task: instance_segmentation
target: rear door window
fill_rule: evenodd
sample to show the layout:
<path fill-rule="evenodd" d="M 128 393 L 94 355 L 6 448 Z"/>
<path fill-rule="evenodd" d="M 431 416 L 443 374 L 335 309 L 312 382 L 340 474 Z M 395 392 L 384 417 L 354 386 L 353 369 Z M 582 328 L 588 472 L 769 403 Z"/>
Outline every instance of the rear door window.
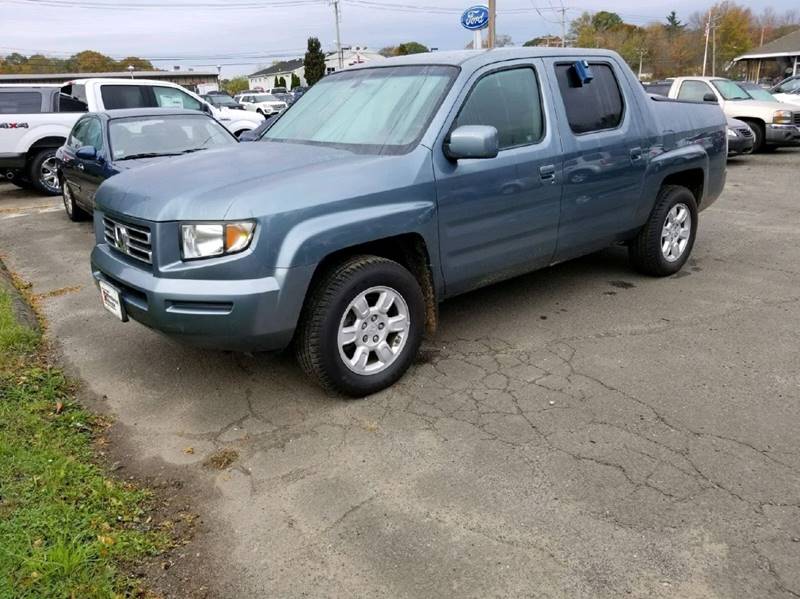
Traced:
<path fill-rule="evenodd" d="M 455 122 L 454 127 L 465 125 L 486 125 L 495 127 L 498 132 L 499 150 L 536 143 L 541 140 L 544 130 L 544 121 L 537 78 L 533 68 L 524 67 L 505 70 L 486 75 L 475 84 L 463 106 Z"/>
<path fill-rule="evenodd" d="M 157 106 L 169 108 L 179 108 L 195 110 L 202 110 L 202 104 L 196 99 L 179 89 L 168 87 L 157 86 L 153 88 Z"/>
<path fill-rule="evenodd" d="M 37 114 L 42 112 L 42 96 L 40 92 L 32 91 L 2 91 L 0 94 L 0 114 Z"/>
<path fill-rule="evenodd" d="M 133 108 L 157 107 L 149 86 L 131 85 L 121 85 L 105 84 L 101 86 L 101 92 L 104 108 L 107 110 Z"/>
<path fill-rule="evenodd" d="M 88 112 L 88 107 L 86 102 L 74 97 L 61 93 L 60 92 L 58 99 L 58 111 L 67 113 L 74 112 Z"/>
<path fill-rule="evenodd" d="M 622 121 L 624 108 L 622 93 L 616 78 L 610 65 L 601 63 L 590 63 L 593 78 L 590 82 L 581 84 L 577 79 L 572 63 L 555 65 L 556 76 L 570 127 L 574 133 L 581 134 L 617 128 Z"/>
<path fill-rule="evenodd" d="M 713 95 L 713 92 L 710 86 L 704 82 L 700 81 L 693 81 L 689 80 L 682 83 L 677 97 L 681 100 L 699 101 L 703 101 L 704 96 L 709 93 Z"/>

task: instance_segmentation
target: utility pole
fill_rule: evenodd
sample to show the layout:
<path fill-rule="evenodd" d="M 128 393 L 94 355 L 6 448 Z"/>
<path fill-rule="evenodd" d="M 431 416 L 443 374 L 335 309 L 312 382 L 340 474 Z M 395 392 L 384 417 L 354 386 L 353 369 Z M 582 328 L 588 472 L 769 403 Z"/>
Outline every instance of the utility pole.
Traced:
<path fill-rule="evenodd" d="M 711 67 L 712 73 L 712 77 L 716 76 L 716 22 L 712 26 L 712 63 Z"/>
<path fill-rule="evenodd" d="M 712 13 L 709 8 L 709 11 L 705 29 L 705 44 L 703 61 L 702 76 L 706 76 L 706 69 L 708 53 L 709 38 L 710 34 L 711 24 L 711 19 Z"/>
<path fill-rule="evenodd" d="M 487 48 L 495 48 L 496 32 L 496 0 L 489 0 L 488 2 L 489 16 L 488 35 Z"/>
<path fill-rule="evenodd" d="M 339 0 L 330 0 L 334 7 L 335 20 L 336 32 L 336 43 L 338 63 L 338 70 L 343 70 L 343 59 L 341 46 L 340 27 L 340 23 Z"/>
<path fill-rule="evenodd" d="M 760 73 L 762 61 L 763 60 L 759 59 L 757 65 L 755 77 L 755 84 L 760 80 Z M 760 42 L 759 47 L 763 46 L 764 40 L 765 31 L 765 27 L 763 25 L 761 29 Z"/>
<path fill-rule="evenodd" d="M 641 81 L 642 77 L 643 62 L 643 58 L 647 51 L 643 48 L 639 48 L 639 59 L 638 76 L 638 80 Z"/>
<path fill-rule="evenodd" d="M 566 8 L 564 7 L 562 1 L 562 5 L 560 9 L 561 17 L 562 42 L 561 45 L 562 47 L 566 47 Z"/>

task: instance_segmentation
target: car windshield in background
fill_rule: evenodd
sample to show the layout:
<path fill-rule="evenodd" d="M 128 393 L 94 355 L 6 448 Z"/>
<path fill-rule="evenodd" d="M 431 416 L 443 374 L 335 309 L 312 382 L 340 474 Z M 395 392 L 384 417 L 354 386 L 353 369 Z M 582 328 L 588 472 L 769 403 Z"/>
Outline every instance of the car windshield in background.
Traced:
<path fill-rule="evenodd" d="M 368 153 L 394 153 L 406 151 L 419 140 L 458 72 L 457 67 L 441 66 L 399 66 L 352 70 L 325 77 L 305 93 L 302 98 L 267 131 L 262 140 L 327 145 Z"/>
<path fill-rule="evenodd" d="M 770 92 L 754 84 L 749 84 L 747 85 L 740 85 L 747 93 L 751 98 L 759 101 L 774 102 L 780 102 Z"/>
<path fill-rule="evenodd" d="M 216 106 L 223 106 L 238 107 L 239 105 L 234 99 L 229 96 L 219 95 L 214 95 L 209 97 L 211 103 Z"/>
<path fill-rule="evenodd" d="M 280 102 L 279 98 L 271 94 L 258 94 L 254 97 L 256 103 L 265 102 Z"/>
<path fill-rule="evenodd" d="M 144 157 L 182 154 L 225 145 L 238 143 L 225 128 L 213 119 L 200 115 L 171 115 L 169 116 L 137 117 L 111 119 L 109 126 L 110 146 L 113 161 Z"/>
<path fill-rule="evenodd" d="M 728 80 L 720 79 L 718 80 L 713 80 L 712 83 L 725 100 L 746 100 L 751 99 L 751 96 L 735 82 Z"/>

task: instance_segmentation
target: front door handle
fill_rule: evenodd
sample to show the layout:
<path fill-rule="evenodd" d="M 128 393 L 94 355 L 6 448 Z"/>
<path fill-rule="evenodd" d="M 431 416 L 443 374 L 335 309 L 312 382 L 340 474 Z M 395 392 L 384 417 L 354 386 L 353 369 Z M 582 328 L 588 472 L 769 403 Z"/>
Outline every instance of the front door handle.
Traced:
<path fill-rule="evenodd" d="M 555 183 L 555 165 L 544 165 L 539 168 L 540 178 L 545 181 L 550 181 L 551 183 Z"/>
<path fill-rule="evenodd" d="M 637 161 L 641 159 L 642 157 L 642 149 L 639 147 L 635 147 L 630 149 L 630 157 L 631 161 Z"/>
<path fill-rule="evenodd" d="M 77 166 L 78 169 L 82 171 L 85 170 L 85 166 L 81 163 L 78 163 Z"/>

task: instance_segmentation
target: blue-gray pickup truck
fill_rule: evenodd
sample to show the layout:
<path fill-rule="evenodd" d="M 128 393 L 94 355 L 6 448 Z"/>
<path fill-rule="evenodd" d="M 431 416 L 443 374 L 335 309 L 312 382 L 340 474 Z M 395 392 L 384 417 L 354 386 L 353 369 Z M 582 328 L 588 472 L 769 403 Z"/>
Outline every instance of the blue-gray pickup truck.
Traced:
<path fill-rule="evenodd" d="M 717 104 L 659 99 L 647 95 L 622 59 L 610 50 L 519 48 L 425 54 L 396 58 L 326 76 L 274 122 L 259 142 L 208 150 L 120 174 L 106 181 L 97 192 L 91 267 L 104 305 L 121 320 L 133 319 L 173 337 L 207 347 L 247 351 L 279 349 L 294 345 L 301 366 L 327 389 L 354 396 L 370 394 L 394 383 L 413 363 L 424 333 L 436 329 L 438 302 L 469 290 L 621 243 L 627 245 L 634 268 L 660 277 L 676 273 L 688 259 L 696 236 L 699 213 L 721 194 L 726 176 L 726 119 Z"/>

